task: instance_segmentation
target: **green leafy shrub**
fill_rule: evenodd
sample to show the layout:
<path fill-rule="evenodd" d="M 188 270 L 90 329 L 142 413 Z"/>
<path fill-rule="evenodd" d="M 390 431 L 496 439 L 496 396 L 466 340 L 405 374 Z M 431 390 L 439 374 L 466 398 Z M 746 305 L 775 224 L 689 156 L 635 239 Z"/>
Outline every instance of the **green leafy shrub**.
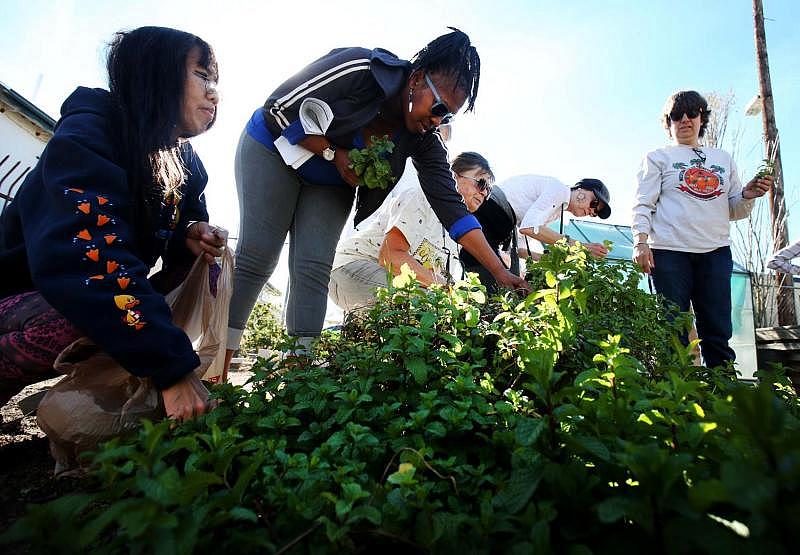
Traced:
<path fill-rule="evenodd" d="M 553 248 L 547 256 L 530 267 L 529 280 L 533 289 L 543 291 L 557 286 L 571 288 L 573 302 L 579 309 L 574 313 L 577 330 L 574 341 L 559 358 L 559 369 L 578 372 L 592 365 L 593 350 L 585 347 L 605 340 L 610 335 L 619 335 L 623 346 L 652 373 L 660 366 L 666 366 L 675 357 L 684 354 L 677 343 L 676 330 L 688 331 L 692 324 L 688 314 L 680 315 L 671 325 L 661 304 L 650 294 L 638 288 L 641 272 L 632 261 L 610 261 L 593 257 L 584 249 Z M 606 247 L 611 249 L 611 244 L 606 241 Z M 680 360 L 685 364 L 689 360 Z"/>
<path fill-rule="evenodd" d="M 255 306 L 249 317 L 242 337 L 241 348 L 248 352 L 257 353 L 259 348 L 268 349 L 276 349 L 287 340 L 286 331 L 281 322 L 278 308 L 274 304 L 258 302 Z"/>
<path fill-rule="evenodd" d="M 393 151 L 395 144 L 385 135 L 380 138 L 372 136 L 368 147 L 361 149 L 353 149 L 348 152 L 348 156 L 351 162 L 350 166 L 359 178 L 359 184 L 371 188 L 385 189 L 395 181 L 391 171 L 391 167 L 385 156 Z"/>
<path fill-rule="evenodd" d="M 136 436 L 113 440 L 93 460 L 104 486 L 99 493 L 75 495 L 33 508 L 3 538 L 41 548 L 58 544 L 59 552 L 280 553 L 403 552 L 462 553 L 789 553 L 800 516 L 800 406 L 785 378 L 770 372 L 756 388 L 735 382 L 725 371 L 692 367 L 687 349 L 668 349 L 681 327 L 665 320 L 655 297 L 636 293 L 634 284 L 578 248 L 554 247 L 532 271 L 539 290 L 524 300 L 508 296 L 488 300 L 475 282 L 427 290 L 417 288 L 408 273 L 397 277 L 370 311 L 347 320 L 341 332 L 323 340 L 324 363 L 282 369 L 274 359 L 258 365 L 251 392 L 225 384 L 215 391 L 222 405 L 206 417 L 171 428 L 169 423 L 146 424 Z M 607 314 L 614 301 L 637 321 L 619 321 Z M 620 336 L 616 324 L 643 335 L 649 327 L 654 339 Z"/>

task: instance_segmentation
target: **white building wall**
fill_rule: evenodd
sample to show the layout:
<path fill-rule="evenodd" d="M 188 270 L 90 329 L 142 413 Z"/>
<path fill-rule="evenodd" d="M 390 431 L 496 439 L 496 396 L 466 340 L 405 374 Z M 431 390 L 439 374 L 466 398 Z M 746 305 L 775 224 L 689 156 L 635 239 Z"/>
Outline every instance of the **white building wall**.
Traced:
<path fill-rule="evenodd" d="M 0 112 L 0 193 L 12 197 L 19 188 L 25 176 L 35 165 L 50 135 L 36 129 L 32 124 L 25 125 L 18 123 L 14 113 L 6 109 Z M 0 195 L 0 212 L 4 208 L 8 201 Z M 37 130 L 41 135 L 36 136 Z"/>

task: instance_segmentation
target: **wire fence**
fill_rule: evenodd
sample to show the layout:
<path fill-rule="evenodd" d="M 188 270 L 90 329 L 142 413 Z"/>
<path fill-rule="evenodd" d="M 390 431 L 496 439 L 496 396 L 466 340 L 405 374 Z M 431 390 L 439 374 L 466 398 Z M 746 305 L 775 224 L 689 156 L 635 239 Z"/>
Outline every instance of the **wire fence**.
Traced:
<path fill-rule="evenodd" d="M 800 283 L 794 281 L 791 285 L 779 286 L 776 284 L 774 275 L 770 274 L 761 274 L 763 275 L 752 274 L 752 284 L 753 310 L 755 327 L 758 328 L 778 326 L 778 291 L 788 289 L 793 291 L 792 298 L 794 302 L 795 314 L 797 314 L 800 306 Z"/>

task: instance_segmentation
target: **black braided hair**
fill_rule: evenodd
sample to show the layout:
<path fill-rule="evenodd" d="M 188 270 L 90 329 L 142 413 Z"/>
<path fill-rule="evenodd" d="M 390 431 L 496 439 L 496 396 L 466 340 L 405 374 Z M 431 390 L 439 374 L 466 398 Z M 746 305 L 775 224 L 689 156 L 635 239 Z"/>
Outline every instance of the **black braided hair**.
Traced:
<path fill-rule="evenodd" d="M 414 55 L 412 59 L 412 71 L 420 69 L 428 73 L 441 73 L 455 78 L 455 88 L 464 90 L 467 94 L 467 106 L 465 112 L 473 111 L 478 91 L 480 76 L 480 59 L 476 49 L 471 43 L 468 35 L 455 27 L 447 27 L 453 31 L 436 38 Z"/>

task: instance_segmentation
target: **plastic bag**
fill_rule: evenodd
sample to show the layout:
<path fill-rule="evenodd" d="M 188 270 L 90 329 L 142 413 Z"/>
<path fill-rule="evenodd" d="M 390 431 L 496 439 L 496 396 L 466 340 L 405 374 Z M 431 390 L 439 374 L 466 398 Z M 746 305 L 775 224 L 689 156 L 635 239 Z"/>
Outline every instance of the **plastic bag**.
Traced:
<path fill-rule="evenodd" d="M 84 337 L 77 340 L 60 353 L 54 365 L 55 371 L 67 375 L 46 393 L 37 410 L 37 422 L 50 440 L 51 452 L 57 463 L 57 468 L 66 469 L 76 466 L 80 452 L 95 449 L 98 444 L 137 426 L 141 418 L 160 419 L 165 416 L 162 397 L 150 380 L 132 375 L 89 339 Z M 202 256 L 198 258 L 182 284 L 165 297 L 172 309 L 174 323 L 185 330 L 201 359 L 201 364 L 195 371 L 196 376 L 215 383 L 222 380 L 229 303 L 232 291 L 233 253 L 226 247 L 221 258 L 221 268 L 216 284 L 216 296 L 211 290 L 209 279 L 209 266 Z"/>
<path fill-rule="evenodd" d="M 209 287 L 209 266 L 200 256 L 195 262 L 185 280 L 174 290 L 165 297 L 172 310 L 173 322 L 186 332 L 201 360 L 201 364 L 196 371 L 197 376 L 212 383 L 223 381 L 223 374 L 230 299 L 232 294 L 233 266 L 233 255 L 230 249 L 226 247 L 221 258 L 221 270 L 217 280 L 216 297 Z"/>
<path fill-rule="evenodd" d="M 136 427 L 141 418 L 160 419 L 165 415 L 161 395 L 149 379 L 137 377 L 124 370 L 117 362 L 86 337 L 77 340 L 60 353 L 54 365 L 55 370 L 68 375 L 47 392 L 37 410 L 37 423 L 49 438 L 51 454 L 57 463 L 57 469 L 68 469 L 77 465 L 79 453 L 96 448 L 97 444 Z"/>

